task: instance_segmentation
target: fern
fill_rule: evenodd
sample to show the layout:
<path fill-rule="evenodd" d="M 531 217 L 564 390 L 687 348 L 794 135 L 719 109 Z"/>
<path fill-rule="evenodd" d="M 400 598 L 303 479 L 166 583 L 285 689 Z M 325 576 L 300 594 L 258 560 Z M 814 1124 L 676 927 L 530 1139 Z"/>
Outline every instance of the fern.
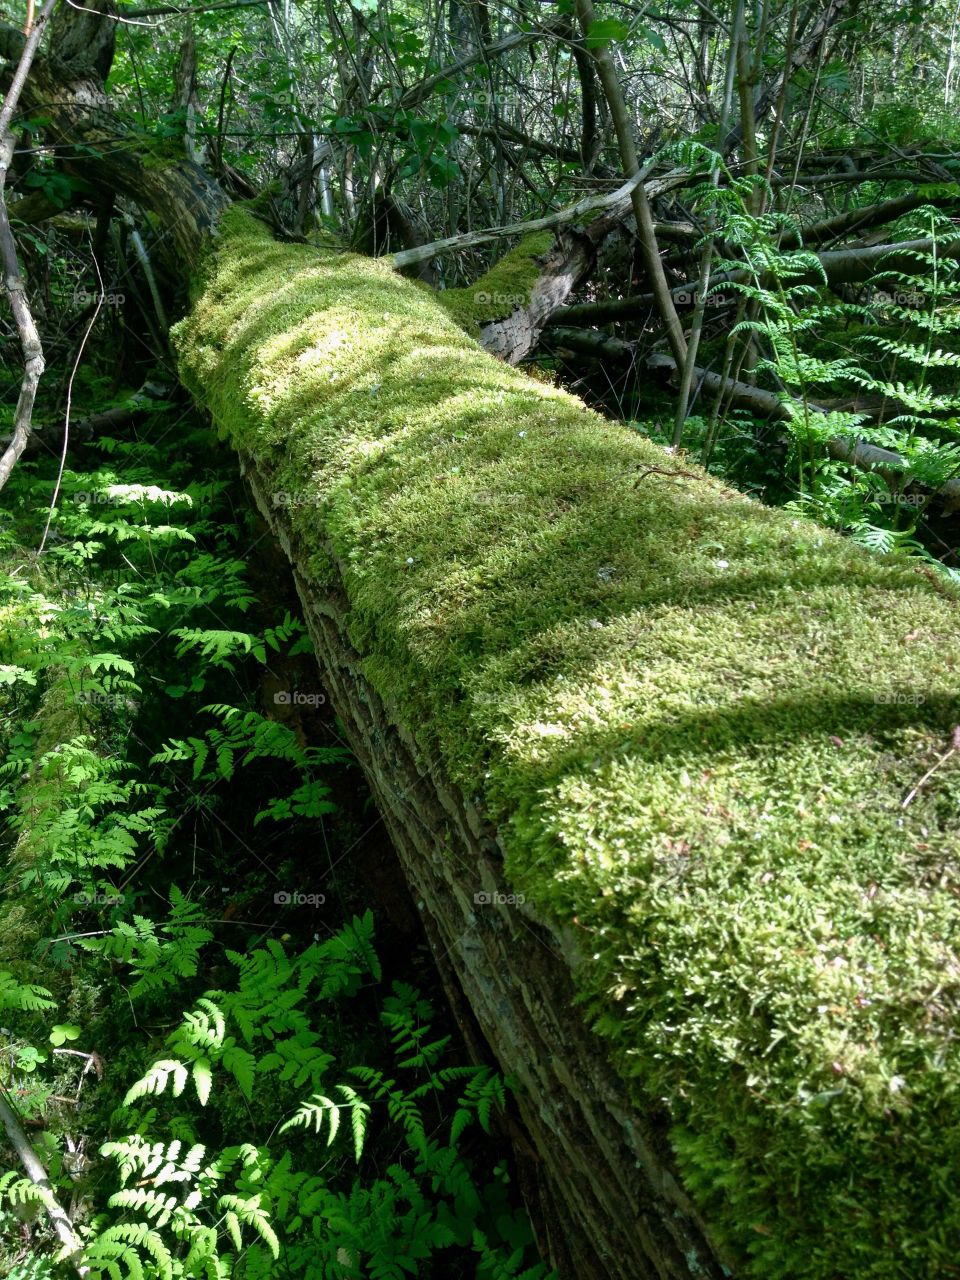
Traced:
<path fill-rule="evenodd" d="M 137 978 L 130 991 L 132 997 L 156 993 L 195 975 L 198 969 L 200 952 L 213 937 L 212 932 L 202 923 L 199 906 L 191 901 L 174 886 L 170 887 L 171 914 L 167 923 L 159 924 L 135 913 L 131 922 L 120 921 L 106 936 L 78 939 L 77 945 L 87 951 L 101 954 L 128 965 Z"/>
<path fill-rule="evenodd" d="M 0 1011 L 27 1011 L 31 1012 L 55 1008 L 57 1003 L 52 997 L 50 991 L 40 985 L 20 982 L 12 974 L 5 970 L 0 970 Z"/>
<path fill-rule="evenodd" d="M 301 746 L 294 732 L 289 726 L 273 721 L 254 711 L 244 711 L 231 705 L 213 704 L 202 709 L 222 720 L 222 726 L 208 728 L 203 737 L 192 736 L 186 739 L 172 739 L 153 756 L 151 763 L 162 764 L 190 762 L 194 780 L 210 782 L 233 777 L 239 760 L 240 767 L 247 767 L 258 760 L 273 759 L 289 763 L 304 776 L 304 780 L 289 797 L 269 801 L 254 819 L 255 824 L 266 818 L 282 821 L 292 817 L 313 818 L 332 811 L 335 807 L 327 798 L 329 790 L 315 775 L 322 766 L 346 761 L 349 754 L 339 748 L 306 748 Z"/>

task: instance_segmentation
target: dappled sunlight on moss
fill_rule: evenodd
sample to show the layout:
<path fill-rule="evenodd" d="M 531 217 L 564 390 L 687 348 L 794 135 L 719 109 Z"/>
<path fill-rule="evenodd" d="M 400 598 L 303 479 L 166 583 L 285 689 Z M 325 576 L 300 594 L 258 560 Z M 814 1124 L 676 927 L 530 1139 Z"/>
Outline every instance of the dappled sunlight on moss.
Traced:
<path fill-rule="evenodd" d="M 435 295 L 435 299 L 471 337 L 478 336 L 481 326 L 507 317 L 515 310 L 528 305 L 531 291 L 541 272 L 540 259 L 550 251 L 555 241 L 552 232 L 541 232 L 524 237 L 516 247 L 502 256 L 493 267 L 470 286 L 445 290 Z"/>
<path fill-rule="evenodd" d="M 957 609 L 909 566 L 876 559 L 813 524 L 762 507 L 678 465 L 650 442 L 587 411 L 577 400 L 488 358 L 421 289 L 372 261 L 301 246 L 276 246 L 246 214 L 226 217 L 222 252 L 177 339 L 183 373 L 229 440 L 285 488 L 309 486 L 313 498 L 291 514 L 305 554 L 324 576 L 336 565 L 350 604 L 349 632 L 369 678 L 394 714 L 499 823 L 511 883 L 560 925 L 575 917 L 590 955 L 578 978 L 621 1071 L 635 1080 L 639 1105 L 667 1103 L 684 1174 L 720 1231 L 752 1254 L 754 1275 L 890 1277 L 891 1240 L 908 1276 L 918 1256 L 960 1231 L 960 1207 L 943 1195 L 942 1162 L 960 1151 L 960 1046 L 944 1030 L 959 1011 L 960 763 L 943 757 L 959 719 Z M 912 787 L 935 765 L 933 778 L 904 806 Z M 755 1233 L 750 1224 L 778 1222 L 775 1234 Z"/>

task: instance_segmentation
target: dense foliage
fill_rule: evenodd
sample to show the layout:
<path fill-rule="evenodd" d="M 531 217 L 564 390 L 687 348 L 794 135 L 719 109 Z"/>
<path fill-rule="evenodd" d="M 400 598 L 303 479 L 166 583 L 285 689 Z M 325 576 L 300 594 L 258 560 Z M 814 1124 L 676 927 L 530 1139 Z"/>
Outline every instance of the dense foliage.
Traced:
<path fill-rule="evenodd" d="M 342 588 L 365 678 L 496 823 L 510 885 L 585 946 L 576 972 L 584 1009 L 641 1112 L 662 1117 L 663 1142 L 730 1272 L 773 1280 L 935 1280 L 956 1273 L 960 976 L 957 590 L 960 493 L 960 140 L 956 117 L 960 10 L 943 2 L 844 0 L 492 5 L 485 0 L 245 0 L 163 6 L 58 3 L 21 87 L 13 77 L 35 9 L 0 11 L 0 90 L 21 95 L 0 124 L 0 250 L 3 272 L 0 488 L 0 855 L 0 1114 L 11 1149 L 0 1177 L 0 1264 L 14 1280 L 248 1278 L 543 1280 L 505 1137 L 513 1082 L 466 1055 L 399 887 L 373 887 L 389 851 L 359 858 L 375 818 L 317 670 L 286 568 L 215 432 L 261 472 L 315 582 Z M 20 1127 L 50 1173 L 39 1185 L 13 1136 Z"/>
<path fill-rule="evenodd" d="M 365 887 L 303 862 L 317 823 L 327 822 L 333 863 L 349 854 L 358 838 L 330 800 L 332 781 L 344 788 L 347 756 L 328 725 L 330 745 L 306 746 L 297 698 L 275 688 L 278 678 L 310 680 L 310 646 L 295 616 L 250 632 L 263 613 L 240 552 L 259 536 L 191 419 L 159 402 L 135 442 L 102 437 L 88 454 L 89 470 L 64 472 L 41 572 L 21 548 L 42 536 L 53 465 L 24 467 L 8 494 L 2 583 L 5 762 L 0 768 L 8 837 L 9 893 L 0 923 L 5 1086 L 25 1124 L 38 1124 L 55 1192 L 73 1205 L 90 1274 L 114 1277 L 410 1275 L 543 1278 L 530 1252 L 530 1229 L 511 1198 L 505 1161 L 477 1168 L 483 1143 L 467 1139 L 471 1125 L 487 1134 L 505 1086 L 489 1068 L 459 1065 L 428 999 L 408 980 L 383 976 Z M 56 1245 L 39 1226 L 21 1245 L 16 1215 L 34 1217 L 45 1194 L 13 1170 L 2 1178 L 4 1272 L 18 1277 L 59 1275 Z M 303 706 L 323 702 L 313 683 L 300 688 Z M 178 458 L 164 456 L 171 429 L 179 434 Z M 256 708 L 270 689 L 272 719 Z"/>

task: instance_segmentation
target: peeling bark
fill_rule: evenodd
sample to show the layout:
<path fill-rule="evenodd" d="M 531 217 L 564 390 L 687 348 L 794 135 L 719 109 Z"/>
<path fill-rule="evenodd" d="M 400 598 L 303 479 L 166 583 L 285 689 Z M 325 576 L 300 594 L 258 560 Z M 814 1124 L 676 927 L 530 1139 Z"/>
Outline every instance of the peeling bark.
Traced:
<path fill-rule="evenodd" d="M 480 341 L 485 350 L 511 364 L 517 364 L 536 347 L 549 317 L 566 302 L 578 285 L 591 272 L 595 259 L 593 247 L 588 237 L 565 231 L 542 264 L 542 272 L 532 289 L 526 306 L 518 308 L 507 318 L 481 326 Z"/>

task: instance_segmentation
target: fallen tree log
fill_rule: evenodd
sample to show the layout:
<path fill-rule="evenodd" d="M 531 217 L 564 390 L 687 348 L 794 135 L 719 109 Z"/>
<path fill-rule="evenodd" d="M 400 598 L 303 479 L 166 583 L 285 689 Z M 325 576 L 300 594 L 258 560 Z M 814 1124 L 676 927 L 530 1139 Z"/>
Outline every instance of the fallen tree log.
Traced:
<path fill-rule="evenodd" d="M 374 788 L 411 883 L 501 1064 L 520 1078 L 520 1110 L 537 1147 L 575 1274 L 625 1277 L 719 1275 L 723 1265 L 763 1277 L 892 1276 L 904 1255 L 936 1268 L 960 1241 L 957 1203 L 936 1174 L 949 1146 L 954 1104 L 941 1083 L 960 1051 L 925 1010 L 960 1005 L 959 918 L 947 868 L 959 850 L 950 796 L 960 784 L 954 762 L 902 806 L 958 724 L 956 607 L 917 571 L 873 558 L 814 525 L 762 507 L 685 470 L 635 434 L 609 426 L 568 396 L 495 363 L 456 329 L 427 295 L 380 263 L 276 243 L 244 214 L 229 214 L 215 265 L 176 337 L 185 378 L 240 454 L 257 496 L 290 556 L 330 693 Z M 575 986 L 609 1044 L 605 1051 L 569 1004 Z M 300 505 L 276 506 L 272 494 L 300 492 Z M 920 1065 L 934 1052 L 943 1065 L 932 1075 Z"/>
<path fill-rule="evenodd" d="M 540 1162 L 541 1193 L 552 1208 L 551 1251 L 566 1280 L 716 1279 L 725 1274 L 799 1280 L 943 1274 L 960 1244 L 960 1209 L 945 1171 L 958 1156 L 960 1049 L 951 1027 L 960 1006 L 957 801 L 960 764 L 943 754 L 958 722 L 956 604 L 910 566 L 878 560 L 811 523 L 760 507 L 586 410 L 580 402 L 489 357 L 431 296 L 383 263 L 311 245 L 280 244 L 244 210 L 231 210 L 178 159 L 137 197 L 167 219 L 185 202 L 184 259 L 190 270 L 216 227 L 215 255 L 193 272 L 193 309 L 175 333 L 183 379 L 239 454 L 257 500 L 290 557 L 328 691 L 378 800 L 441 962 L 450 966 L 502 1068 L 516 1078 L 519 1111 Z M 113 160 L 89 159 L 88 174 L 103 181 Z"/>

